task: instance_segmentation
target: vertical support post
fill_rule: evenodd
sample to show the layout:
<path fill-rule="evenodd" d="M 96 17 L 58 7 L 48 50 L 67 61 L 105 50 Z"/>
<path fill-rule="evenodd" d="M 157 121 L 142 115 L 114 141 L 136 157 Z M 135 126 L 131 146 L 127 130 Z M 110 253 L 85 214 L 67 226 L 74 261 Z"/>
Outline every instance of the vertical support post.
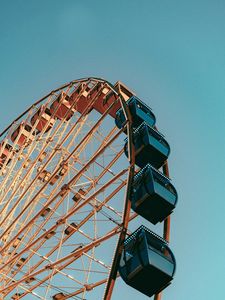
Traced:
<path fill-rule="evenodd" d="M 128 176 L 127 186 L 124 206 L 123 217 L 123 227 L 118 240 L 113 261 L 111 269 L 107 283 L 104 295 L 103 300 L 110 300 L 112 295 L 113 289 L 116 281 L 118 269 L 123 249 L 123 244 L 126 237 L 131 207 L 130 195 L 131 191 L 131 185 L 133 180 L 135 168 L 135 151 L 133 141 L 133 136 L 132 117 L 129 109 L 126 103 L 121 94 L 120 88 L 119 93 L 121 105 L 126 119 L 127 124 L 128 146 L 128 155 L 130 164 Z"/>
<path fill-rule="evenodd" d="M 168 243 L 170 239 L 170 216 L 169 216 L 165 219 L 164 224 L 163 233 L 163 237 Z M 166 161 L 166 162 L 163 166 L 163 174 L 168 177 L 169 177 L 169 170 L 168 161 Z M 155 295 L 154 300 L 161 300 L 162 298 L 162 292 L 160 293 Z"/>

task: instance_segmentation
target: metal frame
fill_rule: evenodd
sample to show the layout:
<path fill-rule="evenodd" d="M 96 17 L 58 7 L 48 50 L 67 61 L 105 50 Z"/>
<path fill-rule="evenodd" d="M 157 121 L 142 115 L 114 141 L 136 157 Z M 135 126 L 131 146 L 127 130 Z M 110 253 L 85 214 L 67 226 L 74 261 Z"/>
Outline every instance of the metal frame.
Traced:
<path fill-rule="evenodd" d="M 11 144 L 12 148 L 0 171 L 1 175 L 0 184 L 1 190 L 0 201 L 1 207 L 0 230 L 0 240 L 2 244 L 0 250 L 3 260 L 0 264 L 0 273 L 3 277 L 0 282 L 2 295 L 8 296 L 19 287 L 24 292 L 15 299 L 20 299 L 30 294 L 39 299 L 47 299 L 34 292 L 48 281 L 50 285 L 54 276 L 60 275 L 81 286 L 74 292 L 67 292 L 63 299 L 75 298 L 79 295 L 84 295 L 98 286 L 105 285 L 103 300 L 111 299 L 116 280 L 118 276 L 118 267 L 125 239 L 128 233 L 128 223 L 137 216 L 131 213 L 130 195 L 132 182 L 135 172 L 135 155 L 132 140 L 132 117 L 121 90 L 116 90 L 112 84 L 100 78 L 91 77 L 72 81 L 51 92 L 36 102 L 10 124 L 0 135 L 4 139 L 0 151 L 1 156 L 7 144 Z M 122 158 L 123 148 L 115 150 L 114 143 L 119 139 L 123 129 L 119 130 L 114 127 L 106 134 L 99 135 L 99 130 L 114 105 L 113 103 L 92 125 L 88 119 L 90 109 L 97 99 L 100 92 L 89 103 L 82 114 L 78 114 L 74 120 L 65 122 L 66 116 L 74 110 L 85 88 L 89 83 L 93 89 L 96 84 L 100 84 L 103 89 L 106 85 L 115 95 L 125 114 L 128 139 L 128 154 L 129 164 L 127 168 L 121 169 L 116 173 L 112 173 L 112 167 Z M 21 122 L 28 123 L 32 115 L 43 105 L 44 111 L 57 97 L 62 90 L 67 94 L 71 94 L 81 85 L 80 93 L 67 112 L 63 120 L 57 122 L 46 132 L 51 121 L 49 117 L 42 132 L 37 133 L 36 127 L 41 118 L 40 113 L 27 137 L 28 142 L 31 136 L 35 139 L 18 148 L 17 143 L 23 133 L 22 129 L 12 144 L 10 138 L 15 129 Z M 90 273 L 92 261 L 106 269 L 108 276 L 91 284 L 82 282 L 67 273 L 68 268 L 82 257 L 89 259 L 87 279 Z M 93 218 L 97 224 L 96 215 L 104 209 L 120 217 L 120 222 L 110 218 L 111 229 L 100 237 L 96 235 L 98 225 L 94 225 L 94 239 L 91 234 L 84 231 L 85 224 Z M 97 246 L 118 235 L 117 244 L 111 267 L 98 260 L 93 254 Z M 66 227 L 72 228 L 67 221 L 77 212 L 81 211 L 88 203 L 92 209 L 77 225 L 75 230 L 71 231 L 68 235 L 62 234 L 61 238 L 55 238 L 54 233 L 59 231 L 63 233 Z M 90 242 L 85 245 L 80 245 L 70 254 L 60 257 L 60 251 L 75 233 Z M 107 203 L 125 189 L 122 214 Z M 97 162 L 109 148 L 112 153 L 112 159 L 108 161 L 106 165 Z M 170 216 L 164 223 L 164 238 L 169 242 L 170 226 Z M 84 150 L 94 144 L 93 140 L 100 145 L 94 150 L 90 159 Z M 56 240 L 50 251 L 40 252 L 48 243 L 49 237 Z M 94 164 L 98 165 L 98 176 L 94 177 L 88 170 Z M 84 178 L 89 184 L 84 194 L 79 193 L 78 185 L 83 186 Z M 63 216 L 57 216 L 57 210 L 63 205 L 69 205 Z M 70 206 L 67 198 L 78 194 L 79 198 L 76 203 Z M 169 176 L 168 163 L 163 166 L 164 175 Z M 97 198 L 106 190 L 111 192 L 101 200 Z M 26 284 L 31 278 L 35 279 L 35 284 Z M 39 221 L 43 212 L 49 210 L 44 218 Z M 50 117 L 54 118 L 60 102 Z M 101 185 L 98 184 L 108 176 L 112 176 Z M 61 176 L 60 171 L 66 166 L 66 172 Z M 45 177 L 42 176 L 47 169 L 50 175 Z M 161 300 L 161 294 L 155 296 L 155 300 Z M 56 258 L 53 262 L 48 257 L 52 257 L 56 254 Z M 29 266 L 23 275 L 25 263 Z M 78 139 L 78 143 L 73 145 L 74 139 Z M 46 296 L 49 292 L 49 285 L 46 289 Z M 35 258 L 37 262 L 29 265 Z M 68 180 L 66 179 L 68 174 L 72 177 Z M 70 162 L 76 162 L 76 167 Z M 90 256 L 87 251 L 93 251 Z M 27 253 L 25 260 L 21 259 Z M 83 154 L 83 161 L 79 156 Z M 13 268 L 15 273 L 10 273 Z M 40 280 L 36 279 L 41 274 Z M 43 197 L 46 201 L 42 201 Z"/>

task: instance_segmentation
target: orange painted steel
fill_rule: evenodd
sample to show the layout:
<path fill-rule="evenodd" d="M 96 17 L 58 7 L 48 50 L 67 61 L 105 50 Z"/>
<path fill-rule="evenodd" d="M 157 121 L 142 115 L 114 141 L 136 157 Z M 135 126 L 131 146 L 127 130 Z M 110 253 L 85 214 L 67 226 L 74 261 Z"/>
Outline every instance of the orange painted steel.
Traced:
<path fill-rule="evenodd" d="M 91 77 L 72 81 L 51 92 L 37 101 L 7 127 L 0 135 L 3 139 L 0 143 L 0 190 L 5 191 L 0 194 L 1 213 L 0 224 L 0 253 L 2 260 L 0 264 L 0 292 L 3 297 L 21 299 L 29 295 L 33 298 L 46 299 L 50 297 L 49 292 L 57 291 L 62 299 L 70 299 L 104 285 L 103 300 L 110 300 L 118 277 L 118 268 L 125 238 L 129 233 L 128 224 L 138 215 L 131 212 L 130 194 L 132 181 L 135 173 L 135 153 L 132 138 L 132 117 L 126 102 L 134 93 L 119 81 L 114 85 L 103 79 Z M 118 129 L 112 121 L 119 107 L 123 109 L 128 139 L 128 162 L 123 156 L 123 129 Z M 107 241 L 117 239 L 114 256 L 110 253 L 112 261 L 111 268 L 97 257 L 99 246 L 103 248 Z M 72 276 L 67 266 L 76 266 L 85 256 L 87 260 L 88 268 L 83 265 L 82 272 L 90 277 L 92 271 L 96 277 L 91 282 L 77 275 Z M 61 282 L 57 278 L 72 280 L 74 286 L 73 290 L 62 286 L 63 290 L 56 290 L 54 282 Z M 92 265 L 92 259 L 99 266 L 106 268 L 107 276 L 98 278 Z M 170 226 L 170 216 L 164 222 L 164 238 L 169 242 Z M 163 167 L 164 175 L 170 176 L 167 162 Z M 100 215 L 104 217 L 106 228 L 100 226 Z M 157 294 L 155 300 L 161 300 L 161 294 Z M 88 231 L 87 227 L 88 222 L 93 222 Z M 118 202 L 121 196 L 123 192 L 123 201 Z M 63 249 L 73 249 L 73 245 L 77 247 L 72 251 Z M 73 219 L 81 216 L 78 222 Z M 36 291 L 45 293 L 44 297 Z M 106 211 L 114 215 L 107 214 Z"/>
<path fill-rule="evenodd" d="M 111 270 L 105 291 L 103 299 L 106 300 L 110 300 L 112 295 L 113 290 L 117 276 L 118 269 L 123 249 L 123 245 L 126 237 L 128 225 L 129 217 L 131 209 L 131 203 L 130 199 L 131 187 L 134 175 L 135 159 L 135 153 L 134 146 L 132 140 L 132 117 L 128 107 L 125 102 L 121 96 L 121 105 L 123 109 L 125 117 L 127 123 L 128 147 L 128 157 L 130 164 L 126 194 L 125 201 L 123 219 L 123 228 L 119 237 L 112 265 Z"/>
<path fill-rule="evenodd" d="M 169 215 L 169 218 L 168 216 L 164 222 L 163 231 L 163 236 L 165 240 L 169 243 L 170 239 L 170 228 L 171 218 Z M 168 177 L 169 179 L 169 170 L 168 161 L 166 161 L 166 162 L 163 166 L 163 171 L 164 175 Z M 161 300 L 162 298 L 162 292 L 160 293 L 155 295 L 154 300 Z"/>
<path fill-rule="evenodd" d="M 110 106 L 95 125 L 82 140 L 75 148 L 70 154 L 64 162 L 66 163 L 71 156 L 76 152 L 79 147 L 85 140 L 97 127 L 101 121 L 106 115 L 110 110 L 112 106 Z M 40 193 L 47 185 L 50 180 L 54 178 L 54 177 L 57 173 L 59 171 L 60 167 L 59 166 L 49 179 L 43 187 L 39 192 Z M 14 206 L 15 208 L 19 203 L 20 199 L 22 199 L 25 195 L 27 192 L 27 190 L 26 190 L 17 201 Z M 3 223 L 12 211 L 12 209 L 7 216 L 0 224 L 1 227 Z M 37 175 L 31 183 L 30 186 L 35 183 L 33 182 L 37 179 L 38 175 Z M 47 161 L 46 163 L 39 172 L 43 171 L 47 164 Z M 54 155 L 54 153 L 53 152 L 49 159 L 50 160 Z M 1 236 L 0 234 L 0 238 L 1 240 L 2 236 L 7 232 L 4 232 Z M 118 134 L 119 135 L 122 131 L 121 129 Z M 28 206 L 28 208 L 31 204 L 31 201 Z M 107 147 L 104 147 L 102 151 L 105 151 L 103 150 Z M 22 212 L 20 212 L 20 215 L 22 215 Z M 66 135 L 64 138 L 65 141 L 66 137 Z M 113 139 L 111 142 L 112 142 L 115 140 Z M 93 160 L 96 158 L 94 157 L 92 160 Z M 98 156 L 100 154 L 99 152 Z M 109 142 L 108 145 L 110 144 Z M 10 229 L 9 227 L 8 229 Z M 87 109 L 88 111 L 88 108 Z"/>
<path fill-rule="evenodd" d="M 5 193 L 1 195 L 2 204 L 0 224 L 1 229 L 0 238 L 5 243 L 1 245 L 0 253 L 4 259 L 4 264 L 0 266 L 0 270 L 4 283 L 1 289 L 3 297 L 22 298 L 29 294 L 36 298 L 35 289 L 42 286 L 58 274 L 71 278 L 64 270 L 68 265 L 72 264 L 87 251 L 95 248 L 115 235 L 125 238 L 125 228 L 130 220 L 135 218 L 137 214 L 130 215 L 129 201 L 125 203 L 123 217 L 118 210 L 106 204 L 112 199 L 129 184 L 130 176 L 125 178 L 126 174 L 131 173 L 131 168 L 122 169 L 118 162 L 122 157 L 123 149 L 116 150 L 116 143 L 120 138 L 122 131 L 117 129 L 115 125 L 108 134 L 102 129 L 101 138 L 98 131 L 109 116 L 114 117 L 117 109 L 122 106 L 119 88 L 123 85 L 119 82 L 116 87 L 104 80 L 95 78 L 87 78 L 71 82 L 52 92 L 35 103 L 0 134 L 4 138 L 1 144 L 0 153 L 3 157 L 2 162 L 0 186 L 4 187 Z M 110 210 L 121 218 L 122 223 L 110 232 L 105 234 L 100 238 L 93 238 L 90 233 L 85 233 L 82 229 L 87 222 L 95 217 L 104 208 Z M 45 261 L 61 248 L 76 232 L 90 241 L 90 246 L 84 246 L 69 255 L 65 254 L 63 258 L 51 262 L 50 267 L 55 269 L 45 276 L 46 271 L 49 267 Z M 57 244 L 52 244 L 50 251 L 46 252 L 45 256 L 39 254 L 58 231 L 63 232 L 73 224 L 66 222 L 83 209 L 90 204 L 91 211 L 82 221 L 66 233 Z M 64 214 L 57 218 L 54 225 L 55 214 L 69 195 L 77 193 L 76 186 L 86 179 L 90 183 L 78 200 L 68 207 Z M 72 293 L 67 291 L 65 293 L 67 299 L 106 283 L 106 278 L 89 284 L 83 283 L 83 287 Z M 87 160 L 78 156 L 93 142 L 97 134 L 99 147 L 93 150 L 92 156 Z M 93 124 L 87 126 L 86 120 L 93 109 L 100 112 L 98 119 L 94 120 Z M 66 155 L 49 172 L 49 169 L 62 147 Z M 83 103 L 79 100 L 86 94 L 89 100 L 81 110 L 81 114 L 77 114 L 77 107 Z M 71 135 L 84 131 L 74 148 Z M 86 172 L 94 165 L 98 166 L 97 176 L 93 177 Z M 40 257 L 29 269 L 28 275 L 25 264 L 30 264 L 34 255 Z M 110 149 L 112 158 L 105 163 L 101 163 L 99 159 L 105 158 Z M 97 200 L 97 196 L 108 190 L 111 192 L 102 200 Z M 13 145 L 7 148 L 7 140 L 13 135 Z M 110 217 L 107 222 L 111 225 L 117 222 Z M 47 200 L 41 204 L 41 198 L 48 194 Z M 12 295 L 16 287 L 22 292 Z M 75 170 L 71 162 L 75 162 L 79 168 Z M 68 173 L 72 175 L 70 179 L 64 183 Z M 107 100 L 102 106 L 101 102 L 107 94 Z M 123 93 L 131 93 L 124 87 Z M 88 127 L 88 131 L 82 130 L 84 126 Z M 28 132 L 23 124 L 30 127 Z M 22 161 L 21 169 L 16 169 Z M 97 186 L 104 179 L 104 184 Z M 62 101 L 59 95 L 66 99 Z M 53 142 L 59 136 L 57 143 Z M 53 186 L 50 193 L 49 186 Z M 106 179 L 109 173 L 111 178 Z M 69 93 L 73 98 L 67 97 Z M 79 92 L 74 95 L 74 90 Z M 50 283 L 49 288 L 54 288 Z M 45 299 L 38 295 L 39 299 Z M 111 189 L 116 182 L 115 188 Z M 73 122 L 69 125 L 71 118 Z M 35 227 L 35 232 L 31 233 Z"/>
<path fill-rule="evenodd" d="M 63 193 L 63 196 L 65 196 L 69 189 L 69 187 L 79 176 L 82 172 L 86 168 L 91 164 L 91 162 L 95 160 L 98 155 L 100 155 L 100 153 L 104 151 L 104 149 L 114 141 L 117 137 L 117 136 L 121 134 L 122 130 L 120 130 L 102 149 L 94 156 L 92 158 L 89 162 L 89 163 L 84 166 L 76 175 L 72 180 L 70 180 L 68 184 L 62 189 Z M 22 210 L 12 224 L 9 226 L 8 227 L 7 231 L 3 232 L 0 238 L 2 238 L 13 225 L 16 220 L 23 214 L 24 210 L 28 208 L 32 203 L 35 199 L 34 197 L 31 202 L 29 202 L 27 206 Z M 0 253 L 3 253 L 4 250 L 11 245 L 14 240 L 19 237 L 19 236 L 23 231 L 25 229 L 21 229 L 13 239 L 10 243 L 6 244 L 5 246 L 1 248 Z M 45 206 L 46 209 L 58 196 L 61 196 L 61 191 L 52 198 L 54 199 L 50 199 Z M 37 216 L 39 216 L 39 214 L 32 218 L 32 220 L 26 225 L 29 226 Z M 71 216 L 75 211 L 72 211 L 67 217 Z M 55 171 L 51 177 L 52 178 L 56 175 L 57 171 L 56 173 Z M 117 178 L 116 176 L 114 179 Z M 124 172 L 123 170 L 122 173 Z M 109 185 L 108 183 L 107 186 Z M 0 269 L 1 271 L 1 267 Z"/>
<path fill-rule="evenodd" d="M 111 193 L 100 206 L 98 206 L 97 210 L 100 211 L 104 204 L 108 202 L 126 183 L 127 182 L 123 182 L 120 186 Z M 94 213 L 94 209 L 81 223 L 77 224 L 76 229 L 76 231 L 92 217 Z M 39 262 L 34 266 L 30 269 L 30 273 L 31 272 L 39 266 L 43 261 L 43 260 Z M 48 254 L 47 252 L 47 256 L 51 255 L 57 248 L 57 246 L 56 245 Z M 26 249 L 25 249 L 16 256 L 19 257 L 25 252 L 26 252 Z M 15 256 L 14 259 L 7 262 L 5 263 L 8 264 L 9 264 L 17 258 Z M 64 238 L 63 243 L 70 237 L 68 236 Z M 27 249 L 31 248 L 34 244 L 27 246 Z M 7 288 L 8 289 L 16 285 L 17 283 L 13 285 L 12 285 Z M 52 229 L 52 227 L 49 231 L 49 233 L 57 228 Z M 26 280 L 26 278 L 24 279 L 20 282 L 22 282 Z M 39 249 L 35 249 L 36 252 Z M 4 290 L 1 291 L 4 292 Z M 43 239 L 42 241 L 44 241 Z M 41 245 L 42 247 L 42 244 Z"/>

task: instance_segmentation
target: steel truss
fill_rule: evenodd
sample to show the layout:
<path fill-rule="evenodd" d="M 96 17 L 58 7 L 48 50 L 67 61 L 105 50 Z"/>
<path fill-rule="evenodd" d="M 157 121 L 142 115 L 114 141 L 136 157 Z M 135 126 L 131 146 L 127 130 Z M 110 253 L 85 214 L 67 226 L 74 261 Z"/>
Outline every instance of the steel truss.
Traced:
<path fill-rule="evenodd" d="M 117 270 L 125 237 L 129 234 L 128 225 L 137 215 L 130 210 L 130 185 L 135 172 L 135 159 L 132 141 L 132 120 L 123 90 L 102 79 L 94 78 L 86 78 L 73 81 L 53 91 L 35 103 L 16 119 L 1 133 L 0 152 L 1 163 L 0 176 L 0 289 L 1 299 L 32 299 L 28 297 L 43 299 L 79 299 L 99 299 L 99 294 L 106 300 L 111 299 L 115 282 L 118 276 Z M 117 128 L 110 114 L 116 105 L 123 108 L 125 114 L 129 147 L 129 160 L 123 154 L 124 139 L 123 130 Z M 113 101 L 101 114 L 93 108 L 102 94 L 115 97 Z M 68 95 L 72 100 L 61 118 L 56 117 Z M 164 223 L 164 237 L 169 241 L 170 217 Z M 81 97 L 87 99 L 86 105 L 79 111 Z M 163 169 L 165 174 L 169 176 L 167 163 Z M 31 125 L 31 120 L 34 115 L 38 116 Z M 52 107 L 50 116 L 45 113 Z M 155 300 L 161 299 L 161 295 L 156 295 Z M 42 122 L 44 113 L 47 118 Z M 44 125 L 40 131 L 40 124 Z"/>

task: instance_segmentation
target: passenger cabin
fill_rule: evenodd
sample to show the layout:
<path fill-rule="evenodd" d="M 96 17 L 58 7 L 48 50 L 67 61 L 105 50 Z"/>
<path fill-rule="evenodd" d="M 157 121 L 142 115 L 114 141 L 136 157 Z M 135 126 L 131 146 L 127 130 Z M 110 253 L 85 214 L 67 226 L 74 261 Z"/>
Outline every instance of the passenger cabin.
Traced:
<path fill-rule="evenodd" d="M 133 210 L 147 220 L 154 224 L 161 222 L 167 218 L 171 214 L 175 207 L 177 203 L 177 198 L 178 198 L 176 190 L 168 178 L 161 173 L 153 167 L 148 164 L 135 175 L 132 186 L 131 201 L 131 205 Z"/>
<path fill-rule="evenodd" d="M 155 115 L 153 113 L 150 107 L 149 107 L 145 104 L 138 98 L 136 96 L 132 96 L 127 102 L 132 118 L 132 124 L 134 129 L 138 128 L 144 121 L 147 125 L 152 126 L 154 126 L 156 121 Z M 126 119 L 122 108 L 116 112 L 115 122 L 118 128 L 121 129 L 125 124 Z"/>
<path fill-rule="evenodd" d="M 75 101 L 74 108 L 76 110 L 82 114 L 84 113 L 89 103 L 89 99 L 88 96 L 92 88 L 93 87 L 85 83 L 80 83 L 76 88 L 74 92 L 71 94 L 70 98 L 70 102 L 72 105 Z M 85 112 L 88 113 L 92 108 Z"/>
<path fill-rule="evenodd" d="M 17 145 L 21 147 L 25 145 L 27 143 L 31 143 L 34 139 L 34 133 L 33 131 L 31 135 L 32 128 L 31 126 L 25 123 L 21 123 L 15 130 L 12 134 L 11 137 L 12 142 L 17 144 Z"/>
<path fill-rule="evenodd" d="M 113 86 L 117 93 L 113 91 L 108 87 L 105 87 L 102 91 L 101 95 L 99 96 L 97 100 L 94 104 L 94 109 L 95 109 L 102 114 L 113 104 L 111 103 L 115 103 L 111 109 L 110 108 L 109 115 L 114 118 L 116 117 L 116 113 L 121 107 L 120 101 L 118 99 L 118 93 L 122 93 L 121 94 L 126 102 L 130 97 L 132 97 L 134 94 L 129 88 L 125 86 L 122 82 L 119 81 Z"/>
<path fill-rule="evenodd" d="M 140 126 L 134 131 L 133 140 L 135 151 L 135 164 L 141 168 L 142 168 L 148 163 L 152 165 L 158 169 L 164 164 L 168 157 L 170 152 L 170 146 L 161 134 L 157 131 L 143 122 L 141 126 Z M 127 157 L 128 157 L 128 144 L 126 139 L 124 150 Z"/>
<path fill-rule="evenodd" d="M 14 300 L 20 299 L 20 297 L 24 294 L 22 293 L 16 293 L 10 298 Z"/>
<path fill-rule="evenodd" d="M 3 236 L 1 239 L 4 243 L 5 242 L 8 240 L 10 233 L 11 232 L 8 232 L 4 235 Z"/>
<path fill-rule="evenodd" d="M 19 237 L 14 241 L 14 243 L 12 245 L 13 248 L 15 248 L 19 245 L 21 240 L 23 239 Z"/>
<path fill-rule="evenodd" d="M 49 184 L 53 186 L 57 181 L 59 179 L 59 175 L 56 174 L 53 178 L 50 179 Z"/>
<path fill-rule="evenodd" d="M 44 238 L 48 240 L 49 239 L 55 235 L 57 233 L 55 231 L 51 231 L 47 233 L 44 237 Z"/>
<path fill-rule="evenodd" d="M 72 233 L 76 231 L 77 225 L 77 224 L 73 222 L 74 223 L 72 223 L 66 228 L 64 232 L 65 232 L 66 235 L 70 235 Z"/>
<path fill-rule="evenodd" d="M 85 196 L 87 193 L 87 191 L 83 189 L 80 188 L 76 194 L 74 195 L 72 199 L 76 202 L 78 202 L 81 198 L 82 200 L 82 196 Z"/>
<path fill-rule="evenodd" d="M 62 198 L 68 189 L 68 185 L 66 184 L 65 184 L 63 185 L 62 186 L 59 194 Z"/>
<path fill-rule="evenodd" d="M 109 86 L 105 84 L 101 84 L 101 87 L 98 92 L 98 97 L 97 95 L 96 100 L 93 105 L 93 108 L 99 112 L 101 114 L 103 114 L 105 112 L 109 105 L 103 100 L 110 91 L 111 90 Z M 93 97 L 92 98 L 93 100 Z"/>
<path fill-rule="evenodd" d="M 43 152 L 43 154 L 42 152 L 38 159 L 39 162 L 42 162 L 47 155 L 47 152 Z"/>
<path fill-rule="evenodd" d="M 28 278 L 25 280 L 25 283 L 29 284 L 36 280 L 34 276 L 33 278 L 32 276 Z"/>
<path fill-rule="evenodd" d="M 90 103 L 96 98 L 93 104 L 86 113 L 90 112 L 93 108 L 102 114 L 108 109 L 110 105 L 116 101 L 118 97 L 117 93 L 113 92 L 110 87 L 103 82 L 97 82 L 94 86 L 89 84 L 81 83 L 72 94 L 71 97 L 72 102 L 76 100 L 75 108 L 79 113 L 84 113 Z M 134 93 L 122 83 L 118 81 L 114 86 L 115 92 L 120 92 L 126 102 L 132 95 L 133 97 Z M 119 100 L 111 109 L 109 113 L 113 118 L 115 118 L 117 110 L 121 108 Z"/>
<path fill-rule="evenodd" d="M 75 109 L 71 107 L 71 100 L 69 96 L 64 92 L 62 92 L 52 104 L 50 108 L 50 113 L 57 118 L 61 120 L 64 119 L 68 121 L 73 115 L 75 111 Z"/>
<path fill-rule="evenodd" d="M 65 163 L 62 167 L 59 173 L 60 176 L 64 176 L 68 171 L 69 169 L 68 163 Z"/>
<path fill-rule="evenodd" d="M 38 179 L 44 182 L 48 181 L 51 175 L 50 172 L 46 171 L 48 170 L 43 170 L 43 172 L 42 170 L 38 176 Z M 39 172 L 39 168 L 37 171 Z"/>
<path fill-rule="evenodd" d="M 30 158 L 29 160 L 28 158 L 22 165 L 22 166 L 24 169 L 28 167 L 31 162 Z"/>
<path fill-rule="evenodd" d="M 38 132 L 42 132 L 44 129 L 44 132 L 46 132 L 50 130 L 53 126 L 55 122 L 55 119 L 51 117 L 51 113 L 49 108 L 45 108 L 43 104 L 33 116 L 32 115 L 31 122 L 31 123 L 33 127 L 36 122 L 36 130 L 37 128 Z"/>
<path fill-rule="evenodd" d="M 175 258 L 166 241 L 149 230 L 148 228 L 141 226 L 131 235 L 124 241 L 124 247 L 119 267 L 119 272 L 123 280 L 129 285 L 135 289 L 149 297 L 160 292 L 170 284 L 174 276 L 176 265 Z"/>
<path fill-rule="evenodd" d="M 106 94 L 110 91 L 110 88 L 107 86 L 102 82 L 96 82 L 95 84 L 91 83 L 86 84 L 84 83 L 80 84 L 75 91 L 75 92 L 72 93 L 71 98 L 76 102 L 75 105 L 75 109 L 82 114 L 86 111 L 86 113 L 90 112 L 93 108 L 97 110 L 101 113 L 102 113 L 101 106 L 100 102 L 101 103 Z M 87 109 L 87 108 L 93 101 L 95 102 L 89 107 L 91 108 Z"/>
<path fill-rule="evenodd" d="M 16 264 L 17 267 L 20 267 L 25 263 L 26 259 L 27 258 L 22 258 L 24 257 L 20 258 L 20 259 Z"/>
<path fill-rule="evenodd" d="M 2 154 L 0 156 L 0 170 L 6 161 L 7 161 L 6 166 L 11 160 L 10 156 L 12 155 L 12 147 L 11 145 L 7 143 L 5 145 L 4 140 L 0 145 L 0 153 L 2 150 Z"/>
<path fill-rule="evenodd" d="M 43 210 L 42 210 L 40 215 L 42 216 L 40 217 L 46 217 L 49 213 L 51 210 L 51 209 L 52 208 L 48 207 L 46 208 Z"/>
<path fill-rule="evenodd" d="M 65 299 L 65 294 L 61 292 L 59 293 L 58 293 L 53 296 L 53 300 L 61 300 Z"/>
<path fill-rule="evenodd" d="M 45 182 L 49 181 L 50 186 L 51 185 L 54 185 L 59 178 L 59 175 L 56 174 L 55 176 L 51 178 L 52 174 L 51 176 L 51 173 L 46 170 L 44 170 L 38 175 L 38 179 L 43 182 Z M 38 172 L 40 171 L 38 170 L 37 170 Z"/>

